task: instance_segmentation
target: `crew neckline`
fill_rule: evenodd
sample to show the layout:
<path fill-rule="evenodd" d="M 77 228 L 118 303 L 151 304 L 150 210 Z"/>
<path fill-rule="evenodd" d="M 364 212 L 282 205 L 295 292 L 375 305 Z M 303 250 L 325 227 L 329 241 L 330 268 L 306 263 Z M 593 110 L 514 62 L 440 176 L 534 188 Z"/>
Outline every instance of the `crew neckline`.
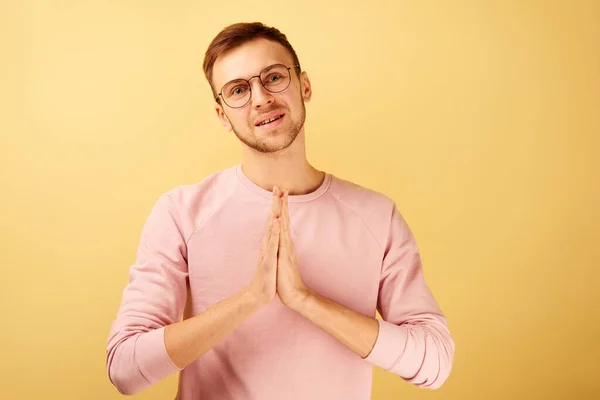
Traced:
<path fill-rule="evenodd" d="M 315 190 L 313 192 L 301 195 L 289 195 L 289 203 L 295 203 L 313 201 L 321 196 L 329 189 L 332 179 L 332 175 L 324 171 L 325 176 L 320 186 Z M 246 176 L 242 169 L 242 164 L 237 164 L 234 168 L 238 178 L 243 185 L 253 193 L 265 200 L 270 202 L 272 199 L 273 193 L 257 185 Z"/>

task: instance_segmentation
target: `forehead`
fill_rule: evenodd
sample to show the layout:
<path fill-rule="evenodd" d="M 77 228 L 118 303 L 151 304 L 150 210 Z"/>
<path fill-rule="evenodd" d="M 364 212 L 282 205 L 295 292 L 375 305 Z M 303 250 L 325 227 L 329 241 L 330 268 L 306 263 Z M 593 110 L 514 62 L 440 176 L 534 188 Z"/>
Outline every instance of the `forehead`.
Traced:
<path fill-rule="evenodd" d="M 219 56 L 213 66 L 213 83 L 216 88 L 220 88 L 226 83 L 234 79 L 245 78 L 259 74 L 262 69 L 272 64 L 281 63 L 291 67 L 293 63 L 292 54 L 282 45 L 276 42 L 264 39 L 256 39 Z"/>

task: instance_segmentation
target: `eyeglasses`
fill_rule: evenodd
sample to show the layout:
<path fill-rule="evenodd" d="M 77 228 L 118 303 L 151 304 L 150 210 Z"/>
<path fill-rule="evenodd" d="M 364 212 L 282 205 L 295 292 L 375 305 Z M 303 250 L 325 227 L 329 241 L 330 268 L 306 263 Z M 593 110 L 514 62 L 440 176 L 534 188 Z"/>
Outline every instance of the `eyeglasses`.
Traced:
<path fill-rule="evenodd" d="M 291 79 L 290 71 L 292 67 L 288 67 L 282 64 L 275 64 L 265 68 L 257 75 L 253 76 L 248 79 L 236 79 L 227 83 L 222 87 L 221 92 L 214 98 L 217 102 L 220 95 L 226 105 L 232 108 L 240 108 L 246 105 L 251 100 L 252 90 L 250 80 L 257 77 L 259 78 L 262 86 L 268 91 L 272 93 L 278 93 L 284 91 L 290 85 Z M 300 68 L 300 65 L 293 65 L 297 68 Z"/>

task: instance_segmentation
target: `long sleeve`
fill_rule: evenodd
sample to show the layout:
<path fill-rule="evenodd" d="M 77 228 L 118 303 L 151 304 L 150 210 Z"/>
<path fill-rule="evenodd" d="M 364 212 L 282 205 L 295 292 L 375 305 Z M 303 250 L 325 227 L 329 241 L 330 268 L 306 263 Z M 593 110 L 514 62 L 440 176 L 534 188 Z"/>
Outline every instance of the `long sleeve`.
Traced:
<path fill-rule="evenodd" d="M 124 290 L 120 307 L 116 318 L 111 327 L 107 343 L 106 364 L 110 381 L 121 394 L 135 394 L 179 370 L 173 363 L 167 354 L 164 339 L 164 330 L 167 325 L 177 322 L 181 319 L 186 300 L 186 281 L 188 274 L 186 242 L 181 231 L 179 219 L 171 197 L 166 193 L 158 199 L 144 225 L 136 259 L 129 272 L 129 281 Z"/>
<path fill-rule="evenodd" d="M 364 359 L 375 365 L 400 376 L 406 381 L 419 387 L 437 389 L 443 384 L 450 374 L 455 350 L 455 344 L 447 327 L 446 320 L 425 281 L 419 251 L 414 237 L 408 225 L 394 204 L 391 215 L 391 222 L 384 255 L 379 287 L 378 310 L 384 321 L 379 320 L 379 334 L 371 353 Z"/>

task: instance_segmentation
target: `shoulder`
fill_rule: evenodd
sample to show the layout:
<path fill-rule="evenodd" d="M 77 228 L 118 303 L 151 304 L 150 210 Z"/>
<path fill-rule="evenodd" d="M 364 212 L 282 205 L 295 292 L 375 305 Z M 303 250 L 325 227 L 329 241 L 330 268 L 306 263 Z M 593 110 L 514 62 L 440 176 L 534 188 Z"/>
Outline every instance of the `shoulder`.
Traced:
<path fill-rule="evenodd" d="M 234 186 L 232 183 L 236 173 L 232 167 L 214 172 L 198 181 L 193 183 L 179 185 L 168 190 L 159 197 L 164 198 L 169 198 L 173 205 L 179 208 L 192 208 L 200 206 L 206 206 L 217 202 L 229 196 L 233 193 Z"/>
<path fill-rule="evenodd" d="M 388 234 L 393 214 L 396 207 L 395 201 L 386 194 L 359 184 L 349 180 L 334 176 L 331 183 L 330 193 L 340 204 L 361 219 L 366 226 L 373 234 L 380 244 L 384 243 Z"/>
<path fill-rule="evenodd" d="M 154 208 L 170 214 L 180 228 L 185 237 L 189 237 L 193 232 L 200 225 L 217 210 L 224 205 L 234 192 L 235 185 L 233 180 L 235 179 L 235 170 L 231 168 L 216 171 L 196 182 L 176 186 L 161 193 L 156 200 Z"/>
<path fill-rule="evenodd" d="M 339 202 L 361 214 L 366 215 L 371 215 L 375 217 L 389 215 L 395 204 L 393 199 L 383 193 L 359 184 L 349 180 L 334 176 L 331 183 L 331 193 Z"/>

